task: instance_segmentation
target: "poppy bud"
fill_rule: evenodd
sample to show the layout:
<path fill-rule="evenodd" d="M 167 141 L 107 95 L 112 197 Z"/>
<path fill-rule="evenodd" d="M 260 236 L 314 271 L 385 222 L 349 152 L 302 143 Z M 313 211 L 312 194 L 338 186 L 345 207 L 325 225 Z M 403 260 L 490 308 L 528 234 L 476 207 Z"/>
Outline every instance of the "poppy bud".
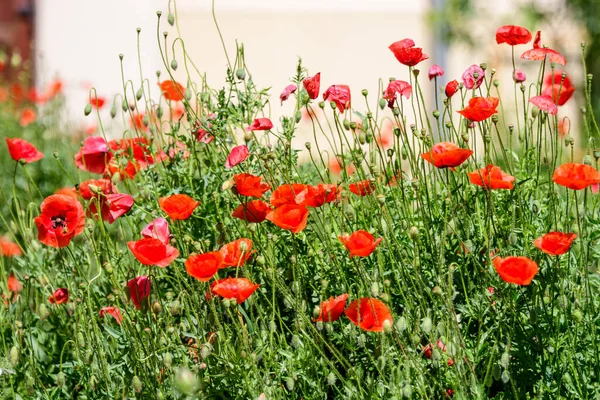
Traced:
<path fill-rule="evenodd" d="M 138 101 L 142 98 L 143 94 L 143 92 L 142 88 L 139 88 L 136 93 L 136 98 Z"/>
<path fill-rule="evenodd" d="M 188 369 L 185 367 L 180 367 L 177 372 L 175 379 L 175 383 L 178 389 L 183 393 L 187 395 L 191 395 L 196 391 L 198 383 L 197 377 Z"/>
<path fill-rule="evenodd" d="M 577 309 L 575 309 L 572 313 L 572 315 L 574 319 L 577 323 L 581 323 L 583 319 L 583 316 L 581 310 Z"/>
<path fill-rule="evenodd" d="M 255 258 L 257 264 L 261 265 L 265 265 L 265 263 L 266 261 L 264 256 L 260 255 L 256 257 L 256 260 Z"/>
<path fill-rule="evenodd" d="M 410 238 L 415 241 L 418 239 L 419 235 L 419 229 L 416 227 L 414 226 L 410 228 L 409 233 Z"/>
<path fill-rule="evenodd" d="M 64 386 L 66 381 L 66 377 L 64 373 L 61 370 L 56 376 L 55 380 L 58 387 L 62 387 Z"/>
<path fill-rule="evenodd" d="M 205 359 L 209 357 L 211 353 L 210 345 L 206 344 L 204 344 L 203 346 L 202 344 L 201 352 L 200 354 L 203 359 Z"/>
<path fill-rule="evenodd" d="M 236 77 L 240 80 L 244 80 L 246 76 L 246 73 L 244 69 L 242 68 L 238 68 L 236 71 Z"/>
<path fill-rule="evenodd" d="M 436 119 L 440 117 L 440 113 L 439 110 L 434 110 L 432 114 L 433 114 L 433 115 Z"/>
<path fill-rule="evenodd" d="M 175 316 L 180 314 L 181 310 L 181 305 L 179 301 L 177 300 L 176 300 L 172 302 L 170 306 L 170 311 L 171 315 Z"/>
<path fill-rule="evenodd" d="M 172 59 L 172 60 L 170 64 L 171 67 L 174 71 L 177 70 L 178 66 L 178 63 L 176 59 Z"/>
<path fill-rule="evenodd" d="M 331 108 L 334 110 L 337 108 L 337 104 L 336 103 L 332 101 L 332 102 L 329 103 Z"/>
<path fill-rule="evenodd" d="M 343 125 L 344 129 L 349 130 L 350 128 L 350 121 L 348 119 L 344 119 L 343 121 Z"/>
<path fill-rule="evenodd" d="M 287 377 L 285 381 L 287 389 L 290 391 L 292 391 L 294 389 L 295 383 L 294 379 L 290 377 Z"/>
<path fill-rule="evenodd" d="M 98 380 L 95 375 L 91 375 L 91 376 L 88 381 L 88 386 L 89 384 L 90 389 L 94 390 L 96 389 L 98 384 Z"/>
<path fill-rule="evenodd" d="M 383 293 L 378 297 L 385 303 L 389 303 L 390 299 L 390 297 L 388 293 Z"/>
<path fill-rule="evenodd" d="M 134 376 L 132 379 L 132 386 L 134 390 L 135 393 L 141 393 L 142 389 L 142 383 L 139 377 L 138 376 Z"/>
<path fill-rule="evenodd" d="M 295 122 L 298 123 L 300 122 L 302 118 L 302 114 L 300 110 L 298 110 L 297 112 L 296 110 L 295 117 Z"/>
<path fill-rule="evenodd" d="M 11 366 L 15 367 L 18 365 L 19 361 L 19 351 L 17 347 L 13 345 L 10 349 L 8 356 L 8 360 L 11 365 Z"/>
<path fill-rule="evenodd" d="M 501 356 L 500 360 L 500 364 L 504 369 L 508 368 L 510 360 L 510 355 L 508 352 L 504 352 Z"/>
<path fill-rule="evenodd" d="M 84 109 L 84 115 L 87 116 L 91 113 L 92 109 L 92 105 L 88 103 L 88 105 L 87 103 Z"/>
<path fill-rule="evenodd" d="M 433 325 L 432 320 L 430 317 L 426 317 L 422 319 L 421 328 L 423 331 L 423 332 L 427 334 L 428 333 L 432 330 Z"/>
<path fill-rule="evenodd" d="M 318 103 L 319 108 L 324 109 L 325 107 L 325 102 L 322 101 Z"/>
<path fill-rule="evenodd" d="M 391 321 L 386 319 L 387 320 L 383 321 L 383 324 L 382 324 L 384 332 L 387 333 L 391 333 L 392 331 L 392 325 Z"/>
<path fill-rule="evenodd" d="M 232 179 L 230 179 L 226 181 L 222 184 L 222 191 L 225 191 L 230 189 L 235 185 L 235 181 Z"/>
<path fill-rule="evenodd" d="M 160 303 L 155 301 L 152 305 L 152 312 L 155 314 L 160 314 L 161 310 L 162 312 L 162 307 Z"/>
<path fill-rule="evenodd" d="M 499 115 L 496 114 L 492 115 L 491 119 L 494 124 L 497 124 L 498 122 L 498 116 Z"/>
<path fill-rule="evenodd" d="M 383 98 L 382 97 L 379 101 L 379 106 L 381 110 L 383 110 L 387 104 L 387 101 Z"/>
<path fill-rule="evenodd" d="M 591 166 L 593 162 L 592 161 L 592 157 L 588 155 L 586 155 L 583 159 L 583 164 Z"/>
<path fill-rule="evenodd" d="M 410 384 L 407 384 L 403 386 L 401 390 L 401 395 L 406 398 L 411 398 L 412 396 L 412 388 Z"/>
<path fill-rule="evenodd" d="M 174 15 L 171 13 L 169 13 L 167 19 L 169 24 L 172 26 L 174 25 L 175 19 Z"/>
<path fill-rule="evenodd" d="M 163 363 L 166 368 L 170 368 L 172 365 L 173 357 L 171 353 L 169 352 L 168 352 L 163 355 Z"/>
<path fill-rule="evenodd" d="M 334 373 L 332 372 L 330 372 L 327 376 L 327 384 L 331 386 L 335 385 L 336 381 L 336 377 Z"/>
<path fill-rule="evenodd" d="M 501 379 L 504 384 L 508 383 L 510 379 L 509 373 L 505 370 L 501 375 Z"/>
<path fill-rule="evenodd" d="M 44 320 L 47 319 L 50 314 L 45 304 L 43 302 L 39 307 L 39 311 L 38 311 L 40 319 Z"/>
<path fill-rule="evenodd" d="M 400 114 L 400 109 L 398 107 L 394 107 L 392 111 L 394 116 L 399 116 Z"/>
<path fill-rule="evenodd" d="M 358 136 L 359 142 L 362 146 L 363 145 L 366 143 L 366 136 L 365 132 L 362 132 L 362 130 L 359 134 L 359 138 Z"/>
<path fill-rule="evenodd" d="M 373 297 L 378 297 L 379 295 L 379 286 L 377 282 L 373 282 L 371 286 L 371 293 Z"/>

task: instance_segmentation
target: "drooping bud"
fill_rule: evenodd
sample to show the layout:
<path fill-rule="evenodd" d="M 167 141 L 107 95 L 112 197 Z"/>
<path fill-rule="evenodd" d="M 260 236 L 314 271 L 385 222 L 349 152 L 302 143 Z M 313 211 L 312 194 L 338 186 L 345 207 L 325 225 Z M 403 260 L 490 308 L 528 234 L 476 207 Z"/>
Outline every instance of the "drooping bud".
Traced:
<path fill-rule="evenodd" d="M 244 80 L 246 76 L 246 73 L 244 69 L 242 68 L 238 68 L 236 71 L 236 77 L 240 80 Z"/>
<path fill-rule="evenodd" d="M 198 385 L 198 381 L 196 376 L 189 369 L 185 367 L 180 367 L 177 372 L 175 379 L 175 383 L 178 389 L 184 394 L 189 395 L 193 394 L 196 390 Z"/>
<path fill-rule="evenodd" d="M 176 59 L 172 59 L 170 65 L 172 70 L 173 68 L 174 72 L 178 67 L 178 63 Z"/>
<path fill-rule="evenodd" d="M 92 105 L 88 103 L 88 105 L 87 103 L 84 109 L 84 115 L 87 116 L 91 113 L 92 109 Z"/>
<path fill-rule="evenodd" d="M 135 393 L 141 393 L 143 385 L 139 377 L 137 375 L 132 378 L 132 386 L 134 390 Z"/>
<path fill-rule="evenodd" d="M 171 26 L 173 26 L 175 22 L 175 18 L 173 14 L 171 13 L 169 13 L 167 18 L 168 22 Z"/>

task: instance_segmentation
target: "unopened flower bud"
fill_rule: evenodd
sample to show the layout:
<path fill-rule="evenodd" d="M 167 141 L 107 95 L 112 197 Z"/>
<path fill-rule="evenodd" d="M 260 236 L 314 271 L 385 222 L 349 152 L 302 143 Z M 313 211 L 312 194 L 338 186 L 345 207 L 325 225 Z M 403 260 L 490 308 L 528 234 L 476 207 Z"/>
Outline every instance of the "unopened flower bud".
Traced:
<path fill-rule="evenodd" d="M 246 73 L 244 69 L 242 68 L 240 68 L 236 70 L 236 77 L 240 80 L 244 80 L 246 76 Z"/>
<path fill-rule="evenodd" d="M 40 319 L 44 320 L 47 319 L 50 314 L 45 304 L 43 302 L 39 307 L 39 315 Z"/>
<path fill-rule="evenodd" d="M 335 102 L 331 101 L 329 104 L 331 108 L 331 109 L 335 110 L 337 108 L 337 104 Z"/>
<path fill-rule="evenodd" d="M 414 227 L 411 227 L 409 231 L 409 235 L 412 240 L 417 240 L 419 236 L 419 230 L 417 227 L 413 226 Z"/>
<path fill-rule="evenodd" d="M 379 106 L 381 110 L 383 110 L 387 104 L 387 101 L 383 98 L 382 97 L 379 101 Z"/>
<path fill-rule="evenodd" d="M 163 363 L 166 368 L 170 368 L 172 365 L 173 357 L 171 353 L 169 352 L 168 352 L 163 355 Z"/>
<path fill-rule="evenodd" d="M 139 377 L 137 375 L 132 378 L 132 386 L 134 390 L 135 393 L 141 393 L 142 389 L 142 383 Z"/>
<path fill-rule="evenodd" d="M 302 114 L 300 110 L 298 110 L 297 112 L 296 110 L 295 117 L 295 122 L 298 123 L 300 122 L 302 118 Z"/>
<path fill-rule="evenodd" d="M 583 159 L 583 164 L 591 166 L 593 163 L 592 157 L 590 155 L 586 155 Z"/>
<path fill-rule="evenodd" d="M 175 383 L 177 387 L 183 394 L 190 395 L 196 391 L 198 383 L 197 377 L 190 370 L 185 367 L 180 367 L 177 372 L 175 379 Z"/>
<path fill-rule="evenodd" d="M 178 67 L 178 63 L 176 59 L 172 59 L 170 65 L 172 70 L 176 71 Z"/>
<path fill-rule="evenodd" d="M 160 314 L 162 310 L 162 307 L 160 303 L 156 301 L 152 303 L 152 312 L 155 314 Z"/>
<path fill-rule="evenodd" d="M 363 145 L 366 143 L 366 136 L 365 132 L 360 131 L 359 136 L 358 135 L 359 142 L 362 146 Z"/>
<path fill-rule="evenodd" d="M 88 103 L 88 105 L 87 103 L 84 109 L 84 115 L 87 116 L 91 113 L 92 109 L 92 105 Z"/>
<path fill-rule="evenodd" d="M 378 297 L 379 295 L 379 285 L 377 282 L 373 282 L 371 286 L 371 295 L 374 297 Z"/>
<path fill-rule="evenodd" d="M 423 332 L 427 334 L 428 333 L 432 330 L 432 320 L 430 317 L 426 317 L 422 319 L 421 328 L 423 331 Z"/>
<path fill-rule="evenodd" d="M 384 332 L 387 333 L 391 333 L 392 331 L 392 324 L 390 320 L 388 319 L 386 319 L 382 324 Z"/>
<path fill-rule="evenodd" d="M 55 380 L 58 387 L 62 387 L 64 386 L 66 381 L 66 377 L 64 373 L 61 370 L 56 376 Z"/>
<path fill-rule="evenodd" d="M 230 189 L 235 185 L 235 181 L 232 179 L 228 179 L 230 180 L 226 180 L 222 185 L 222 191 L 225 191 Z"/>
<path fill-rule="evenodd" d="M 136 98 L 138 101 L 142 98 L 143 94 L 143 92 L 142 88 L 139 88 L 136 93 Z"/>
<path fill-rule="evenodd" d="M 327 384 L 331 386 L 335 385 L 336 381 L 336 375 L 332 372 L 330 372 L 327 376 Z"/>
<path fill-rule="evenodd" d="M 169 13 L 167 18 L 169 25 L 173 26 L 175 22 L 175 18 L 173 14 L 171 13 Z"/>
<path fill-rule="evenodd" d="M 16 367 L 18 365 L 19 361 L 19 350 L 17 346 L 12 346 L 7 357 L 9 362 L 12 367 Z"/>
<path fill-rule="evenodd" d="M 508 368 L 510 361 L 510 355 L 508 352 L 504 352 L 501 356 L 500 360 L 500 364 L 504 369 Z"/>

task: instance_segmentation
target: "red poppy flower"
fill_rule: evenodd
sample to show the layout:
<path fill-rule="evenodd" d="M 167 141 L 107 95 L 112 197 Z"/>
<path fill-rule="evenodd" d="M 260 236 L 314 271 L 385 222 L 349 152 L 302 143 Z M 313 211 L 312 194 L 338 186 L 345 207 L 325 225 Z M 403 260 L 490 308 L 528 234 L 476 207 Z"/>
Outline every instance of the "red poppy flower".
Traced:
<path fill-rule="evenodd" d="M 459 88 L 459 84 L 457 80 L 454 80 L 447 83 L 445 89 L 445 95 L 449 98 L 450 98 L 457 92 Z"/>
<path fill-rule="evenodd" d="M 162 217 L 156 219 L 152 222 L 144 227 L 140 234 L 145 238 L 153 238 L 159 240 L 166 245 L 170 243 L 170 232 L 167 220 Z"/>
<path fill-rule="evenodd" d="M 444 71 L 442 67 L 436 64 L 435 64 L 429 69 L 428 73 L 428 77 L 430 81 L 437 77 L 440 77 L 444 75 Z"/>
<path fill-rule="evenodd" d="M 551 62 L 557 64 L 566 65 L 566 59 L 558 52 L 552 49 L 540 46 L 541 37 L 541 33 L 542 32 L 538 31 L 535 38 L 533 48 L 524 52 L 521 56 L 522 59 L 531 60 L 545 60 L 547 59 Z"/>
<path fill-rule="evenodd" d="M 104 307 L 99 310 L 99 316 L 102 317 L 106 317 L 106 315 L 108 315 L 112 316 L 119 325 L 121 324 L 123 318 L 119 308 L 117 307 L 112 306 L 108 307 Z"/>
<path fill-rule="evenodd" d="M 100 109 L 104 106 L 105 102 L 105 98 L 103 97 L 98 97 L 94 96 L 94 97 L 90 99 L 90 106 L 91 104 L 93 108 Z"/>
<path fill-rule="evenodd" d="M 281 104 L 286 100 L 288 99 L 290 95 L 294 93 L 297 89 L 297 86 L 294 84 L 290 84 L 284 89 L 280 95 L 280 98 Z"/>
<path fill-rule="evenodd" d="M 233 217 L 253 223 L 260 223 L 266 220 L 267 213 L 272 210 L 271 209 L 268 204 L 260 200 L 255 200 L 240 205 L 233 211 L 232 215 Z"/>
<path fill-rule="evenodd" d="M 365 196 L 370 194 L 375 191 L 376 188 L 375 183 L 369 180 L 363 180 L 349 185 L 349 190 L 353 193 L 359 196 Z"/>
<path fill-rule="evenodd" d="M 303 80 L 303 85 L 308 94 L 310 99 L 314 99 L 318 98 L 320 90 L 320 72 L 315 75 L 316 76 L 310 77 L 308 77 Z"/>
<path fill-rule="evenodd" d="M 382 332 L 384 328 L 383 327 L 385 321 L 393 322 L 391 313 L 388 307 L 380 300 L 372 298 L 360 298 L 350 303 L 343 313 L 356 325 L 360 328 L 366 331 L 378 332 Z"/>
<path fill-rule="evenodd" d="M 272 206 L 277 207 L 281 206 L 285 204 L 302 204 L 306 195 L 308 191 L 308 185 L 302 184 L 284 184 L 277 188 L 272 192 L 270 202 Z"/>
<path fill-rule="evenodd" d="M 496 34 L 496 42 L 499 44 L 506 43 L 512 46 L 516 45 L 527 44 L 532 40 L 532 36 L 530 31 L 523 27 L 511 25 L 507 25 L 501 27 L 497 29 Z"/>
<path fill-rule="evenodd" d="M 246 127 L 247 132 L 248 131 L 265 131 L 269 130 L 273 128 L 273 124 L 269 118 L 258 118 L 253 121 L 252 125 Z"/>
<path fill-rule="evenodd" d="M 132 196 L 128 194 L 108 194 L 105 196 L 106 200 L 106 204 L 108 208 L 107 220 L 111 225 L 118 218 L 123 215 L 127 213 L 132 207 L 134 203 L 134 200 Z"/>
<path fill-rule="evenodd" d="M 139 164 L 135 161 L 122 159 L 119 161 L 113 158 L 107 165 L 104 175 L 105 178 L 117 179 L 121 181 L 128 179 L 133 179 L 137 173 L 141 168 Z M 126 163 L 123 166 L 123 160 Z"/>
<path fill-rule="evenodd" d="M 6 137 L 5 140 L 6 141 L 11 158 L 16 161 L 23 160 L 27 163 L 38 161 L 44 157 L 43 153 L 38 151 L 34 145 L 30 143 L 25 140 L 18 138 L 10 138 Z"/>
<path fill-rule="evenodd" d="M 218 295 L 227 299 L 235 299 L 238 304 L 240 304 L 247 300 L 258 288 L 261 285 L 256 284 L 245 278 L 228 278 L 215 281 L 211 286 L 211 291 L 214 295 Z"/>
<path fill-rule="evenodd" d="M 460 148 L 453 143 L 447 142 L 441 142 L 432 146 L 431 151 L 426 153 L 421 154 L 421 157 L 438 168 L 453 168 L 459 166 L 473 154 L 473 150 Z"/>
<path fill-rule="evenodd" d="M 77 200 L 65 195 L 56 194 L 48 196 L 40 205 L 41 213 L 39 217 L 33 218 L 38 230 L 38 240 L 46 245 L 54 247 L 64 247 L 68 245 L 73 238 L 81 233 L 85 226 L 85 213 L 81 204 Z"/>
<path fill-rule="evenodd" d="M 553 102 L 560 106 L 564 105 L 572 96 L 576 88 L 572 84 L 568 76 L 563 77 L 563 72 L 559 71 L 555 71 L 554 74 L 549 74 L 544 78 L 542 95 L 548 96 L 552 98 Z"/>
<path fill-rule="evenodd" d="M 69 298 L 69 292 L 67 288 L 59 288 L 54 291 L 53 294 L 48 297 L 48 301 L 53 304 L 62 304 L 68 302 Z"/>
<path fill-rule="evenodd" d="M 550 96 L 544 95 L 539 96 L 530 97 L 529 102 L 533 104 L 542 111 L 544 111 L 552 115 L 556 115 L 558 113 L 558 109 L 553 100 Z"/>
<path fill-rule="evenodd" d="M 469 172 L 468 175 L 471 183 L 489 189 L 512 189 L 513 187 L 514 177 L 501 171 L 500 167 L 490 164 L 485 167 L 473 172 Z"/>
<path fill-rule="evenodd" d="M 140 138 L 114 140 L 108 141 L 108 147 L 119 156 L 130 160 L 132 159 L 139 165 L 135 166 L 144 169 L 148 166 L 164 160 L 168 157 L 166 154 L 159 150 L 155 155 L 152 148 L 152 144 L 145 136 Z"/>
<path fill-rule="evenodd" d="M 557 184 L 575 190 L 581 190 L 586 188 L 589 186 L 600 183 L 600 173 L 594 168 L 584 164 L 568 163 L 560 166 L 556 169 L 553 175 L 553 181 Z"/>
<path fill-rule="evenodd" d="M 116 193 L 116 189 L 112 184 L 111 180 L 107 179 L 90 179 L 81 183 L 79 187 L 79 192 L 83 199 L 88 200 L 87 216 L 89 217 L 98 215 L 98 209 L 100 209 L 101 218 L 104 220 L 108 220 L 110 216 L 110 210 L 106 200 L 106 195 Z"/>
<path fill-rule="evenodd" d="M 396 94 L 403 96 L 408 100 L 412 92 L 412 86 L 407 82 L 400 80 L 395 80 L 390 82 L 387 87 L 382 97 L 387 100 L 389 108 L 393 107 L 394 103 L 396 99 Z"/>
<path fill-rule="evenodd" d="M 5 257 L 10 257 L 21 256 L 23 253 L 19 245 L 3 237 L 0 237 L 0 254 Z"/>
<path fill-rule="evenodd" d="M 340 160 L 336 157 L 334 157 L 330 159 L 329 164 L 329 169 L 331 173 L 336 175 L 340 175 L 342 171 L 342 167 L 340 163 Z M 346 166 L 346 172 L 348 175 L 352 175 L 356 170 L 354 166 L 350 164 Z"/>
<path fill-rule="evenodd" d="M 555 256 L 561 255 L 569 251 L 573 241 L 577 238 L 577 235 L 573 233 L 551 232 L 547 234 L 534 240 L 533 244 L 542 251 L 548 254 Z"/>
<path fill-rule="evenodd" d="M 470 90 L 479 88 L 483 82 L 485 77 L 485 73 L 483 69 L 479 65 L 473 64 L 465 70 L 462 76 L 463 84 L 466 88 Z"/>
<path fill-rule="evenodd" d="M 505 258 L 497 257 L 493 259 L 494 266 L 499 275 L 505 282 L 526 286 L 530 284 L 538 271 L 538 266 L 534 261 L 526 257 L 518 256 L 520 257 L 510 256 Z"/>
<path fill-rule="evenodd" d="M 382 238 L 375 239 L 370 233 L 364 230 L 359 230 L 349 235 L 342 235 L 338 237 L 339 239 L 350 253 L 350 257 L 356 256 L 363 257 L 369 256 L 375 249 L 382 240 Z"/>
<path fill-rule="evenodd" d="M 331 296 L 328 300 L 322 302 L 319 307 L 320 311 L 318 318 L 313 318 L 313 322 L 334 322 L 340 318 L 344 310 L 347 299 L 349 295 L 347 294 L 343 294 L 336 297 Z"/>
<path fill-rule="evenodd" d="M 77 190 L 73 187 L 64 187 L 55 191 L 55 194 L 61 194 L 69 196 L 75 199 L 79 199 L 79 196 Z"/>
<path fill-rule="evenodd" d="M 404 65 L 411 67 L 416 65 L 422 61 L 430 58 L 425 54 L 423 53 L 422 48 L 413 47 L 416 45 L 412 39 L 403 39 L 403 40 L 395 42 L 388 47 L 393 53 L 397 60 Z"/>
<path fill-rule="evenodd" d="M 15 275 L 11 273 L 8 277 L 7 282 L 7 288 L 13 295 L 17 295 L 18 293 L 22 291 L 22 285 L 19 280 L 15 277 Z"/>
<path fill-rule="evenodd" d="M 252 175 L 253 174 L 242 173 L 234 176 L 235 185 L 238 194 L 244 196 L 255 197 L 259 198 L 267 191 L 270 189 L 270 185 L 261 182 L 262 178 L 261 177 Z"/>
<path fill-rule="evenodd" d="M 143 265 L 158 266 L 162 268 L 166 267 L 179 256 L 179 251 L 175 248 L 162 242 L 161 240 L 152 238 L 144 238 L 137 241 L 130 241 L 127 243 L 128 247 L 137 260 L 141 262 Z"/>
<path fill-rule="evenodd" d="M 63 82 L 59 79 L 55 79 L 48 84 L 46 88 L 45 95 L 46 98 L 51 99 L 58 95 L 62 93 L 63 87 Z"/>
<path fill-rule="evenodd" d="M 225 168 L 229 169 L 243 162 L 249 155 L 249 151 L 246 145 L 241 145 L 233 148 L 228 156 L 225 164 Z"/>
<path fill-rule="evenodd" d="M 166 100 L 173 101 L 180 101 L 184 99 L 185 92 L 185 88 L 179 83 L 171 80 L 167 80 L 160 83 L 159 85 L 163 95 Z"/>
<path fill-rule="evenodd" d="M 25 108 L 21 113 L 21 115 L 19 121 L 21 127 L 26 127 L 32 123 L 35 122 L 37 115 L 35 111 L 31 108 Z"/>
<path fill-rule="evenodd" d="M 350 108 L 351 96 L 349 86 L 345 85 L 332 85 L 323 93 L 323 97 L 324 101 L 334 102 L 337 106 L 340 113 L 344 113 L 346 109 Z"/>
<path fill-rule="evenodd" d="M 146 276 L 138 276 L 132 279 L 127 282 L 127 293 L 129 298 L 134 304 L 137 310 L 140 310 L 145 299 L 149 298 L 151 291 L 151 283 L 150 279 Z"/>
<path fill-rule="evenodd" d="M 468 106 L 457 112 L 459 113 L 469 120 L 475 122 L 480 122 L 485 120 L 498 112 L 496 109 L 499 103 L 499 99 L 494 97 L 474 97 L 469 100 Z"/>
<path fill-rule="evenodd" d="M 284 230 L 289 230 L 295 234 L 300 232 L 306 227 L 309 211 L 306 206 L 290 204 L 285 204 L 268 213 L 265 218 Z"/>
<path fill-rule="evenodd" d="M 145 114 L 143 113 L 133 113 L 131 116 L 131 120 L 130 120 L 132 128 L 136 128 L 143 131 L 147 129 L 147 123 L 145 120 Z"/>
<path fill-rule="evenodd" d="M 191 276 L 202 282 L 206 282 L 210 280 L 223 265 L 223 257 L 220 252 L 209 252 L 207 253 L 190 255 L 185 262 L 186 271 Z"/>
<path fill-rule="evenodd" d="M 105 172 L 107 164 L 111 161 L 113 155 L 110 151 L 108 144 L 103 137 L 98 136 L 98 137 L 87 137 L 83 146 L 75 156 L 75 163 L 81 170 L 85 170 L 93 173 L 102 174 Z"/>
<path fill-rule="evenodd" d="M 431 343 L 423 347 L 423 355 L 427 358 L 431 359 L 432 357 L 432 351 L 434 347 Z M 446 346 L 442 341 L 438 339 L 436 342 L 437 347 L 445 353 L 446 351 Z"/>
<path fill-rule="evenodd" d="M 166 197 L 159 198 L 159 204 L 162 210 L 173 220 L 184 220 L 190 217 L 194 210 L 200 203 L 189 196 L 185 194 L 177 194 Z"/>
<path fill-rule="evenodd" d="M 304 200 L 299 204 L 309 207 L 319 207 L 326 203 L 334 202 L 338 199 L 341 193 L 336 185 L 332 184 L 319 184 L 316 186 L 307 186 L 307 191 L 304 196 Z"/>
<path fill-rule="evenodd" d="M 244 265 L 247 260 L 251 257 L 252 253 L 252 247 L 253 243 L 251 239 L 241 238 L 223 246 L 219 251 L 223 258 L 223 264 L 222 268 L 229 266 L 234 267 L 240 267 Z"/>

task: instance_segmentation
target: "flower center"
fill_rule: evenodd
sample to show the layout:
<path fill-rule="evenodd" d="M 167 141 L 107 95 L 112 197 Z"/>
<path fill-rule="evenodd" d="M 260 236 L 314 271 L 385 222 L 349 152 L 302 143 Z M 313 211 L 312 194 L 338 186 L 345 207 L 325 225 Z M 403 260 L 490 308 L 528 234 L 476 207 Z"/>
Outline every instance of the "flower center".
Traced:
<path fill-rule="evenodd" d="M 53 230 L 54 229 L 58 229 L 59 227 L 65 229 L 67 228 L 67 224 L 66 217 L 63 215 L 57 215 L 59 216 L 55 216 L 51 217 Z"/>

